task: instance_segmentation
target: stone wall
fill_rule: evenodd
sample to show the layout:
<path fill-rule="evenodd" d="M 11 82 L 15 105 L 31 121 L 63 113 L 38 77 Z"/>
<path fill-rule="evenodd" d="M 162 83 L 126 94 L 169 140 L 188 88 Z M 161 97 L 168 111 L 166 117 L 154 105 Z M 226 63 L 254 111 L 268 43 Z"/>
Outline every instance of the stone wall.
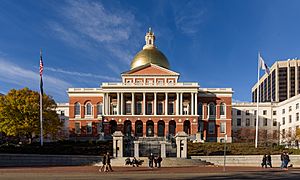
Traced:
<path fill-rule="evenodd" d="M 260 155 L 253 155 L 237 156 L 233 156 L 229 155 L 227 156 L 226 157 L 226 165 L 229 166 L 261 166 L 262 158 L 264 156 Z M 205 161 L 213 163 L 214 165 L 218 165 L 223 166 L 224 164 L 224 156 L 191 156 L 192 159 L 198 159 L 205 160 Z M 290 160 L 291 160 L 289 164 L 293 164 L 293 167 L 300 167 L 300 155 L 290 155 Z M 280 159 L 280 155 L 272 155 L 272 161 L 273 167 L 280 167 L 281 163 Z"/>

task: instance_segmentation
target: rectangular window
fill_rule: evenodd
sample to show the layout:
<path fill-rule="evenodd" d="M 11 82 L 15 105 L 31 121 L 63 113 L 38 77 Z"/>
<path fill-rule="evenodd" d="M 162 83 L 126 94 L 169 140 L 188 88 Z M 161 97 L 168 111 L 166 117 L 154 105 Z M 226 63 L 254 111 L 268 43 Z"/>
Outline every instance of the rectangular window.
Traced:
<path fill-rule="evenodd" d="M 299 113 L 296 113 L 296 121 L 299 121 Z"/>
<path fill-rule="evenodd" d="M 214 134 L 215 132 L 215 123 L 213 122 L 209 122 L 208 126 L 209 124 L 208 130 L 209 134 Z"/>
<path fill-rule="evenodd" d="M 285 125 L 285 117 L 283 117 L 282 120 L 282 125 Z"/>
<path fill-rule="evenodd" d="M 142 85 L 142 83 L 143 85 L 142 80 L 136 80 L 136 83 L 134 84 L 138 85 Z"/>
<path fill-rule="evenodd" d="M 168 113 L 169 115 L 173 115 L 174 113 L 174 103 L 173 102 L 169 102 L 168 105 Z"/>
<path fill-rule="evenodd" d="M 142 114 L 142 102 L 137 102 L 136 105 L 136 114 L 138 115 Z"/>
<path fill-rule="evenodd" d="M 282 114 L 285 114 L 285 109 L 282 109 Z"/>
<path fill-rule="evenodd" d="M 87 125 L 87 134 L 92 134 L 92 122 L 88 122 Z"/>
<path fill-rule="evenodd" d="M 250 119 L 248 117 L 246 120 L 246 126 L 250 126 Z"/>
<path fill-rule="evenodd" d="M 100 134 L 102 131 L 102 123 L 100 122 L 96 124 L 97 130 L 97 134 Z"/>
<path fill-rule="evenodd" d="M 131 114 L 131 102 L 126 102 L 126 105 L 125 110 L 126 114 Z"/>
<path fill-rule="evenodd" d="M 292 111 L 292 106 L 289 106 L 289 112 Z"/>
<path fill-rule="evenodd" d="M 254 114 L 255 116 L 257 112 L 257 111 L 255 109 Z"/>
<path fill-rule="evenodd" d="M 163 80 L 158 80 L 157 83 L 159 85 L 163 85 Z"/>
<path fill-rule="evenodd" d="M 276 115 L 276 111 L 273 111 L 273 115 Z"/>
<path fill-rule="evenodd" d="M 161 102 L 159 102 L 157 108 L 157 115 L 162 115 L 163 113 L 163 103 Z"/>
<path fill-rule="evenodd" d="M 80 122 L 75 122 L 75 133 L 77 134 L 81 134 L 81 131 Z"/>
<path fill-rule="evenodd" d="M 296 109 L 299 109 L 299 103 L 296 104 Z"/>
<path fill-rule="evenodd" d="M 268 126 L 268 122 L 267 118 L 263 118 L 263 124 L 264 126 Z"/>
<path fill-rule="evenodd" d="M 237 126 L 241 126 L 241 118 L 237 118 Z"/>
<path fill-rule="evenodd" d="M 102 104 L 98 104 L 97 107 L 97 115 L 102 115 Z"/>
<path fill-rule="evenodd" d="M 277 130 L 273 130 L 273 139 L 276 140 L 278 136 L 278 131 Z"/>
<path fill-rule="evenodd" d="M 285 129 L 282 129 L 282 138 L 285 138 L 286 136 L 286 134 Z"/>
<path fill-rule="evenodd" d="M 147 115 L 152 115 L 153 114 L 152 111 L 152 102 L 148 102 L 147 105 Z"/>
<path fill-rule="evenodd" d="M 246 110 L 246 115 L 250 115 L 249 110 Z"/>
<path fill-rule="evenodd" d="M 153 85 L 153 80 L 148 80 L 147 83 L 149 85 Z"/>
<path fill-rule="evenodd" d="M 237 115 L 241 115 L 241 110 L 237 110 Z"/>
<path fill-rule="evenodd" d="M 277 126 L 277 120 L 275 119 L 273 119 L 273 126 Z"/>
<path fill-rule="evenodd" d="M 112 105 L 112 107 L 113 113 L 111 114 L 116 115 L 117 115 L 117 105 Z"/>
<path fill-rule="evenodd" d="M 289 115 L 289 123 L 292 123 L 292 115 Z"/>
<path fill-rule="evenodd" d="M 220 127 L 220 133 L 226 133 L 226 122 L 221 122 Z"/>
<path fill-rule="evenodd" d="M 263 110 L 263 115 L 267 115 L 267 110 Z"/>
<path fill-rule="evenodd" d="M 256 126 L 256 117 L 254 120 L 254 126 Z"/>

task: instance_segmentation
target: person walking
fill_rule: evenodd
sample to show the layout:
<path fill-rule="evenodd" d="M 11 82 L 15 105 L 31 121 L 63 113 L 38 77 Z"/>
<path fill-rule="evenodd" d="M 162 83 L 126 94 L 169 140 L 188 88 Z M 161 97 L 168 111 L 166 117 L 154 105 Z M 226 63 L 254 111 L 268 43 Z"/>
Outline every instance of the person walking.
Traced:
<path fill-rule="evenodd" d="M 284 160 L 284 167 L 287 171 L 288 169 L 288 164 L 290 161 L 288 153 L 285 153 L 283 160 Z"/>
<path fill-rule="evenodd" d="M 153 165 L 154 157 L 153 153 L 151 153 L 148 158 L 149 162 L 149 167 L 152 168 L 153 168 Z"/>
<path fill-rule="evenodd" d="M 270 153 L 268 153 L 267 158 L 267 165 L 269 165 L 272 169 L 272 162 Z"/>
<path fill-rule="evenodd" d="M 281 155 L 280 160 L 281 158 L 281 167 L 279 168 L 283 169 L 285 165 L 284 162 L 284 160 L 285 152 L 282 152 Z"/>
<path fill-rule="evenodd" d="M 160 156 L 158 156 L 157 160 L 158 168 L 160 168 L 161 167 L 162 157 Z"/>
<path fill-rule="evenodd" d="M 106 172 L 111 171 L 112 172 L 113 171 L 111 165 L 111 160 L 109 152 L 107 152 L 106 157 Z"/>
<path fill-rule="evenodd" d="M 102 172 L 107 169 L 106 166 L 106 154 L 105 152 L 102 158 L 102 166 L 99 170 L 99 172 Z"/>
<path fill-rule="evenodd" d="M 267 168 L 267 157 L 265 153 L 262 159 L 262 164 L 261 162 L 262 169 L 263 167 Z"/>

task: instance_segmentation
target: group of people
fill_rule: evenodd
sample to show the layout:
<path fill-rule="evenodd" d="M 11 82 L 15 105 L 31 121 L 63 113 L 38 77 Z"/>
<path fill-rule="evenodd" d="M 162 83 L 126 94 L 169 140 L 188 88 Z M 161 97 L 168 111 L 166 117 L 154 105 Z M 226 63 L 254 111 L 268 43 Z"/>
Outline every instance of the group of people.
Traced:
<path fill-rule="evenodd" d="M 272 163 L 271 156 L 269 153 L 268 155 L 264 154 L 262 161 L 261 166 L 267 168 L 269 165 L 272 169 Z"/>
<path fill-rule="evenodd" d="M 286 171 L 288 167 L 288 163 L 290 162 L 290 160 L 289 156 L 287 152 L 283 152 L 281 155 L 281 169 L 286 169 Z"/>
<path fill-rule="evenodd" d="M 102 166 L 99 170 L 99 172 L 107 172 L 111 171 L 111 172 L 113 171 L 111 165 L 111 158 L 109 152 L 108 152 L 104 154 L 102 160 Z"/>
<path fill-rule="evenodd" d="M 290 160 L 289 156 L 287 152 L 283 152 L 281 155 L 281 167 L 279 168 L 284 169 L 288 170 L 287 169 L 288 167 L 288 163 L 290 162 Z M 268 154 L 264 154 L 264 157 L 263 155 L 261 166 L 267 168 L 269 165 L 272 169 L 272 161 L 271 156 L 270 154 L 266 155 Z"/>
<path fill-rule="evenodd" d="M 148 158 L 149 160 L 149 167 L 152 168 L 153 168 L 153 164 L 155 168 L 156 167 L 160 168 L 161 167 L 162 157 L 160 156 L 156 156 L 156 157 L 152 154 L 154 153 L 151 153 Z"/>
<path fill-rule="evenodd" d="M 135 167 L 139 167 L 140 164 L 141 166 L 144 161 L 145 160 L 139 160 L 134 157 L 132 161 L 131 161 L 129 157 L 128 156 L 125 160 L 125 165 L 132 165 L 133 167 L 137 166 Z"/>

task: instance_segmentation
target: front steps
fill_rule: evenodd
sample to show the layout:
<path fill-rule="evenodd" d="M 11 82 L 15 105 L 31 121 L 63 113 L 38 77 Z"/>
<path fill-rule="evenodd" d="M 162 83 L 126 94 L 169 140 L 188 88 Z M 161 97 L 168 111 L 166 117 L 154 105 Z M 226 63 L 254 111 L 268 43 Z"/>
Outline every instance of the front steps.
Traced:
<path fill-rule="evenodd" d="M 206 166 L 213 165 L 212 163 L 208 162 L 198 159 L 191 159 L 173 158 L 163 158 L 163 160 L 161 164 L 162 167 L 173 167 L 192 166 Z M 125 161 L 126 157 L 122 157 L 124 158 L 115 158 L 111 160 L 111 165 L 114 166 L 121 166 L 125 167 Z M 136 159 L 144 160 L 142 167 L 148 167 L 148 158 L 146 157 L 141 157 Z M 100 163 L 93 164 L 96 166 L 102 166 L 102 162 L 98 162 Z M 131 161 L 133 158 L 134 157 L 131 157 Z M 126 166 L 130 167 L 129 165 Z"/>

